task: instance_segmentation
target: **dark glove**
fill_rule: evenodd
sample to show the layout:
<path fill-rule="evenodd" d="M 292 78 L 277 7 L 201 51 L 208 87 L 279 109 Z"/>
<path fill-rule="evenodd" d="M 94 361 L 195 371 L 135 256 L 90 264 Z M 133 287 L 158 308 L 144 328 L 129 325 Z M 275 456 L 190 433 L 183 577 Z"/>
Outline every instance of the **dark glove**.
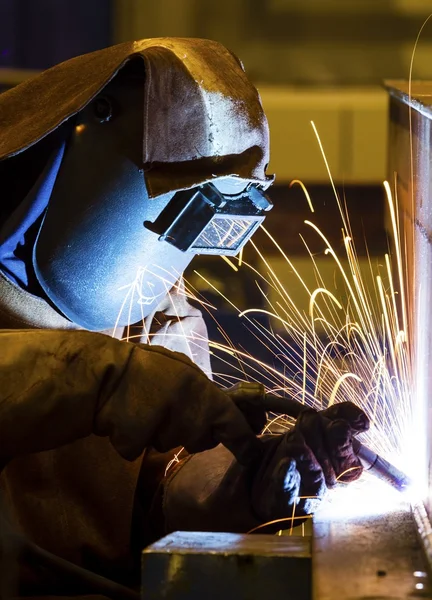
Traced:
<path fill-rule="evenodd" d="M 369 420 L 362 410 L 350 402 L 344 402 L 335 405 L 324 411 L 318 412 L 312 409 L 306 409 L 298 418 L 295 427 L 283 436 L 271 436 L 263 440 L 266 450 L 253 479 L 251 501 L 254 512 L 264 522 L 292 516 L 294 507 L 296 516 L 305 516 L 315 511 L 328 488 L 335 486 L 338 481 L 349 482 L 358 479 L 362 473 L 362 466 L 353 449 L 352 442 L 353 436 L 369 429 Z"/>
<path fill-rule="evenodd" d="M 287 519 L 286 527 L 290 526 L 290 517 L 303 518 L 316 510 L 328 487 L 333 486 L 337 478 L 344 481 L 353 480 L 360 476 L 362 469 L 352 447 L 352 435 L 368 429 L 368 420 L 362 411 L 351 403 L 342 403 L 320 413 L 308 408 L 299 419 L 294 429 L 284 435 L 272 435 L 263 437 L 263 454 L 256 462 L 246 467 L 241 466 L 228 451 L 220 446 L 207 452 L 195 454 L 180 463 L 165 480 L 164 491 L 164 512 L 166 531 L 185 530 L 246 532 L 264 523 L 278 519 Z M 258 407 L 263 386 L 258 386 L 255 390 Z M 246 395 L 253 402 L 254 388 L 248 388 Z M 241 407 L 241 398 L 238 394 L 236 400 Z M 278 523 L 276 529 L 284 528 L 283 524 Z"/>
<path fill-rule="evenodd" d="M 150 445 L 161 451 L 184 445 L 189 452 L 197 452 L 223 443 L 241 463 L 246 465 L 260 453 L 262 445 L 233 401 L 211 381 L 186 356 L 155 346 L 137 345 L 119 341 L 100 334 L 83 331 L 5 330 L 0 333 L 0 342 L 3 352 L 0 368 L 2 387 L 0 394 L 0 467 L 16 456 L 55 448 L 92 434 L 109 437 L 116 450 L 126 459 L 134 460 Z"/>

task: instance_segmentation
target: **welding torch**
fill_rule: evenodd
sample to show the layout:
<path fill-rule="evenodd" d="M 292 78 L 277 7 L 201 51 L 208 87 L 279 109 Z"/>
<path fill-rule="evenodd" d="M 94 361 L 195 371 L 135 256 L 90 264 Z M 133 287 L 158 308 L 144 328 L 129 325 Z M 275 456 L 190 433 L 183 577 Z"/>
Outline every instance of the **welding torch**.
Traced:
<path fill-rule="evenodd" d="M 286 415 L 296 420 L 301 412 L 309 408 L 307 405 L 293 399 L 280 397 L 270 393 L 263 394 L 259 400 L 256 399 L 260 396 L 256 394 L 256 384 L 252 384 L 241 382 L 231 388 L 228 393 L 239 406 L 243 403 L 257 406 L 257 402 L 260 408 L 268 412 Z M 354 451 L 360 460 L 364 469 L 386 483 L 401 492 L 405 491 L 410 485 L 411 481 L 408 476 L 386 460 L 363 444 L 354 437 L 352 443 Z"/>
<path fill-rule="evenodd" d="M 363 444 L 358 440 L 354 438 L 352 443 L 354 450 L 361 462 L 364 469 L 401 492 L 405 491 L 409 486 L 411 482 L 408 476 L 386 460 Z M 309 407 L 298 401 L 287 398 L 283 398 L 269 393 L 264 395 L 263 406 L 266 412 L 272 412 L 287 415 L 295 419 L 299 416 L 301 412 Z"/>

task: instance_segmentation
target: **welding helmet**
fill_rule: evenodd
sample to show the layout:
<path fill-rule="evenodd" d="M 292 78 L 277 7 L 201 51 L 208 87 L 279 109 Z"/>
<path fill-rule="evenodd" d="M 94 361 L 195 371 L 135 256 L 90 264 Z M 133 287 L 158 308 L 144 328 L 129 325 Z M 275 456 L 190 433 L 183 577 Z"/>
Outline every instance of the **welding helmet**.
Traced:
<path fill-rule="evenodd" d="M 55 121 L 65 123 L 65 146 L 34 246 L 32 261 L 37 280 L 50 303 L 72 321 L 88 329 L 101 330 L 134 323 L 151 314 L 178 279 L 196 253 L 235 255 L 250 238 L 272 205 L 264 192 L 273 180 L 264 173 L 268 158 L 268 127 L 257 92 L 247 79 L 239 61 L 219 44 L 205 40 L 164 39 L 122 45 L 69 61 L 42 74 L 49 80 L 36 86 L 52 95 L 47 100 L 54 110 L 51 84 L 63 76 L 63 81 L 70 82 L 70 96 L 64 88 L 58 101 L 69 100 Z M 79 73 L 89 87 L 79 93 L 77 80 L 71 78 Z"/>

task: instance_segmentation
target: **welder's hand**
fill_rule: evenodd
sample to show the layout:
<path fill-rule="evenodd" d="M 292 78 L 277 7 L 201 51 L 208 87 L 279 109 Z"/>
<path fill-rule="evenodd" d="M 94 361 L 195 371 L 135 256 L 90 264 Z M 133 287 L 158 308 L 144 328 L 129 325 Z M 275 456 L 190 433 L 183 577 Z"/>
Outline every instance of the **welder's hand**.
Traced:
<path fill-rule="evenodd" d="M 353 450 L 352 441 L 354 436 L 369 429 L 369 420 L 366 414 L 357 406 L 351 402 L 347 401 L 335 404 L 323 411 L 316 412 L 312 409 L 304 411 L 297 420 L 295 430 L 302 435 L 307 445 L 312 451 L 322 469 L 327 487 L 333 487 L 338 481 L 343 483 L 353 481 L 359 478 L 362 472 L 361 462 Z"/>
<path fill-rule="evenodd" d="M 294 428 L 283 436 L 271 436 L 264 440 L 265 452 L 253 481 L 251 498 L 253 509 L 260 518 L 266 521 L 290 516 L 295 505 L 296 515 L 306 515 L 314 512 L 327 488 L 331 488 L 338 482 L 350 482 L 359 478 L 363 469 L 352 445 L 353 436 L 368 429 L 369 420 L 362 410 L 350 402 L 336 404 L 324 411 L 318 412 L 312 409 L 306 409 L 299 417 Z"/>

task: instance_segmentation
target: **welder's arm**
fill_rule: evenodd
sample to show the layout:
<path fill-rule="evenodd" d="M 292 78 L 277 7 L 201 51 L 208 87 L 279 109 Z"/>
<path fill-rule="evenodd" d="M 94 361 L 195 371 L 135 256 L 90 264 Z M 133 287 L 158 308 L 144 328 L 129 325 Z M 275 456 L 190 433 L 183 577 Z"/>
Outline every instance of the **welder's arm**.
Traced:
<path fill-rule="evenodd" d="M 246 464 L 260 451 L 261 445 L 240 411 L 226 394 L 221 391 L 184 355 L 160 348 L 125 343 L 100 334 L 82 331 L 8 330 L 0 332 L 2 355 L 0 362 L 0 467 L 16 456 L 54 448 L 92 434 L 109 437 L 115 449 L 126 459 L 134 460 L 149 444 L 162 452 L 182 444 L 193 453 L 224 443 L 234 453 L 240 462 Z"/>
<path fill-rule="evenodd" d="M 265 450 L 261 458 L 247 467 L 241 466 L 225 448 L 221 447 L 189 457 L 168 473 L 164 482 L 163 505 L 166 532 L 177 530 L 211 530 L 245 532 L 263 523 L 278 519 L 287 519 L 285 529 L 291 526 L 290 517 L 295 516 L 294 526 L 306 516 L 315 512 L 327 489 L 334 486 L 337 481 L 350 482 L 361 476 L 362 468 L 352 446 L 352 436 L 368 428 L 368 418 L 358 407 L 346 401 L 319 413 L 313 410 L 308 410 L 300 416 L 295 427 L 285 435 L 267 436 L 263 441 Z M 277 524 L 278 529 L 284 528 L 285 524 Z"/>

